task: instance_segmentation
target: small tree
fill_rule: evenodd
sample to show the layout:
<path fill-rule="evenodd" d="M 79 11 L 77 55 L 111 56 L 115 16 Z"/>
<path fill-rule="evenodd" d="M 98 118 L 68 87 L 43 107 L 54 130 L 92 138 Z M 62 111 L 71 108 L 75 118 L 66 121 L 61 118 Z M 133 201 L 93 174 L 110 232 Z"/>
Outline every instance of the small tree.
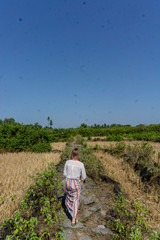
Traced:
<path fill-rule="evenodd" d="M 15 124 L 15 119 L 13 118 L 5 118 L 3 122 L 3 123 L 7 124 L 11 124 L 9 125 L 14 124 Z"/>
<path fill-rule="evenodd" d="M 86 128 L 87 126 L 87 124 L 83 123 L 82 123 L 80 127 L 81 128 Z"/>

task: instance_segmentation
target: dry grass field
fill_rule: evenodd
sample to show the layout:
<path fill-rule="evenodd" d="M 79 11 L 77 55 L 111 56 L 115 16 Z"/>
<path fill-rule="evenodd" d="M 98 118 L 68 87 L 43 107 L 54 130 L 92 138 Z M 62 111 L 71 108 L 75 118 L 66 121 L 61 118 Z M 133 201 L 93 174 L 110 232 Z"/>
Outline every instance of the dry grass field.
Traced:
<path fill-rule="evenodd" d="M 66 145 L 66 143 L 64 142 L 53 142 L 55 143 L 51 143 L 51 146 L 53 150 L 58 150 L 63 151 Z"/>
<path fill-rule="evenodd" d="M 114 145 L 118 142 L 108 141 L 96 141 L 90 140 L 92 141 L 87 141 L 87 145 L 90 146 L 94 147 L 96 144 L 100 146 L 101 148 L 105 148 L 105 147 L 110 145 Z M 152 146 L 154 151 L 155 151 L 155 153 L 153 157 L 153 160 L 157 162 L 159 161 L 158 158 L 158 154 L 160 151 L 160 143 L 154 142 L 147 142 L 148 144 Z M 137 144 L 142 144 L 142 141 L 125 141 L 123 142 L 127 145 L 132 145 L 130 146 Z"/>
<path fill-rule="evenodd" d="M 129 165 L 124 160 L 120 158 L 118 159 L 114 157 L 107 153 L 105 153 L 101 151 L 95 151 L 94 153 L 97 158 L 102 162 L 108 176 L 120 183 L 120 186 L 122 191 L 130 202 L 134 202 L 138 197 L 142 203 L 149 207 L 151 213 L 153 217 L 152 221 L 149 223 L 151 227 L 155 228 L 160 231 L 160 203 L 158 197 L 158 196 L 154 190 L 154 188 L 152 193 L 147 193 L 143 191 L 143 183 L 142 183 L 140 178 Z M 98 142 L 88 141 L 87 144 L 89 146 L 95 146 L 95 144 L 99 144 L 102 148 L 106 146 L 107 144 L 111 144 L 111 142 Z M 157 153 L 160 152 L 160 143 L 150 143 L 153 147 L 153 148 Z M 133 142 L 126 142 L 126 144 L 137 144 L 140 142 L 135 141 Z M 112 144 L 116 144 L 114 143 L 112 142 Z"/>
<path fill-rule="evenodd" d="M 54 162 L 56 166 L 60 160 L 60 153 L 55 152 L 38 154 L 39 153 L 27 153 L 23 152 L 21 153 L 12 153 L 0 154 L 0 190 L 1 188 L 0 197 L 0 223 L 9 217 L 11 217 L 15 210 L 18 209 L 19 205 L 23 198 L 25 191 L 33 182 L 28 176 L 28 174 L 33 175 L 37 174 L 35 172 L 40 172 L 47 167 L 49 163 Z M 55 150 L 63 150 L 65 147 L 65 143 L 53 143 L 51 147 Z"/>

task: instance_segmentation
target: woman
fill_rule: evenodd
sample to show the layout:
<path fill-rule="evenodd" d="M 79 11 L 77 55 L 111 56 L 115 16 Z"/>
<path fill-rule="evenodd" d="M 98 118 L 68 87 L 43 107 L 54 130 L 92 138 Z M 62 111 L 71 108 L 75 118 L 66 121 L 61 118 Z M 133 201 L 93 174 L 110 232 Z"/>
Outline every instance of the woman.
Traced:
<path fill-rule="evenodd" d="M 78 148 L 74 148 L 71 153 L 70 160 L 67 160 L 65 164 L 64 171 L 64 176 L 66 176 L 65 184 L 66 188 L 66 195 L 65 204 L 67 208 L 68 211 L 72 217 L 72 225 L 74 225 L 78 223 L 77 216 L 79 201 L 80 194 L 81 190 L 81 181 L 85 181 L 86 177 L 86 172 L 84 166 L 85 165 L 81 162 L 80 161 L 80 156 Z"/>

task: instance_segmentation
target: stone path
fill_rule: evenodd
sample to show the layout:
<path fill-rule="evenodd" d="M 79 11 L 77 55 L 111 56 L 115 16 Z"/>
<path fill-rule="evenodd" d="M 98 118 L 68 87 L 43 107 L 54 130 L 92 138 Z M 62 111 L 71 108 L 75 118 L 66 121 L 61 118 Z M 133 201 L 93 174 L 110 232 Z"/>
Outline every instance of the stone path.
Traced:
<path fill-rule="evenodd" d="M 113 232 L 106 226 L 107 219 L 111 218 L 110 214 L 112 209 L 112 205 L 114 200 L 115 194 L 113 191 L 113 185 L 102 182 L 100 187 L 90 179 L 87 179 L 87 183 L 83 184 L 80 199 L 80 204 L 78 212 L 78 218 L 79 222 L 75 226 L 71 226 L 71 220 L 66 212 L 65 214 L 63 228 L 64 228 L 65 240 L 90 240 L 99 239 L 104 240 L 111 239 L 109 235 Z M 64 207 L 65 194 L 65 190 L 61 195 L 63 202 Z"/>
<path fill-rule="evenodd" d="M 78 218 L 79 222 L 75 226 L 71 226 L 71 220 L 69 215 L 65 212 L 64 220 L 63 226 L 64 230 L 65 240 L 104 240 L 111 239 L 110 234 L 113 233 L 107 226 L 107 221 L 110 220 L 112 221 L 115 218 L 112 216 L 113 208 L 113 203 L 116 195 L 115 190 L 115 182 L 107 179 L 99 183 L 100 185 L 96 183 L 91 179 L 87 177 L 86 183 L 82 185 L 82 189 L 80 197 L 80 204 L 78 212 Z M 60 164 L 58 170 L 59 174 L 59 178 L 64 182 L 63 172 L 64 166 Z M 62 199 L 62 205 L 65 211 L 65 204 L 64 205 L 65 197 L 65 188 L 60 195 Z M 75 145 L 75 138 L 70 147 L 80 147 Z"/>

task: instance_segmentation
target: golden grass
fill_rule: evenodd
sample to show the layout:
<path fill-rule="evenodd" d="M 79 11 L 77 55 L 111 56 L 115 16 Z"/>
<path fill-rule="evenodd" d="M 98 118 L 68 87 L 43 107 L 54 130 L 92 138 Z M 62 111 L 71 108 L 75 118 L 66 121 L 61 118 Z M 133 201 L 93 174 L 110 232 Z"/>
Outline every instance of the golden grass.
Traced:
<path fill-rule="evenodd" d="M 66 145 L 66 142 L 53 142 L 55 143 L 51 143 L 51 146 L 53 150 L 58 150 L 63 151 Z"/>
<path fill-rule="evenodd" d="M 103 151 L 97 152 L 95 151 L 94 153 L 98 159 L 102 162 L 105 169 L 107 173 L 107 175 L 116 181 L 120 183 L 120 186 L 122 191 L 130 202 L 134 202 L 138 197 L 142 203 L 146 205 L 150 210 L 151 215 L 152 214 L 153 218 L 151 223 L 149 223 L 150 227 L 155 228 L 160 231 L 160 204 L 158 200 L 158 198 L 155 192 L 148 194 L 143 191 L 143 185 L 141 181 L 141 180 L 130 166 L 126 163 L 125 163 L 123 159 L 118 159 L 106 153 L 101 152 Z"/>
<path fill-rule="evenodd" d="M 54 162 L 56 166 L 60 160 L 60 153 L 40 153 L 42 154 L 34 153 L 27 153 L 23 152 L 21 153 L 12 153 L 0 154 L 0 190 L 1 188 L 0 197 L 0 222 L 1 222 L 12 216 L 15 210 L 18 209 L 19 205 L 23 198 L 25 191 L 34 181 L 28 177 L 28 174 L 33 175 L 37 174 L 35 172 L 40 172 L 47 167 L 49 163 Z M 63 150 L 65 147 L 65 143 L 53 143 L 52 146 L 54 150 Z M 13 200 L 11 199 L 14 194 L 16 199 Z"/>

